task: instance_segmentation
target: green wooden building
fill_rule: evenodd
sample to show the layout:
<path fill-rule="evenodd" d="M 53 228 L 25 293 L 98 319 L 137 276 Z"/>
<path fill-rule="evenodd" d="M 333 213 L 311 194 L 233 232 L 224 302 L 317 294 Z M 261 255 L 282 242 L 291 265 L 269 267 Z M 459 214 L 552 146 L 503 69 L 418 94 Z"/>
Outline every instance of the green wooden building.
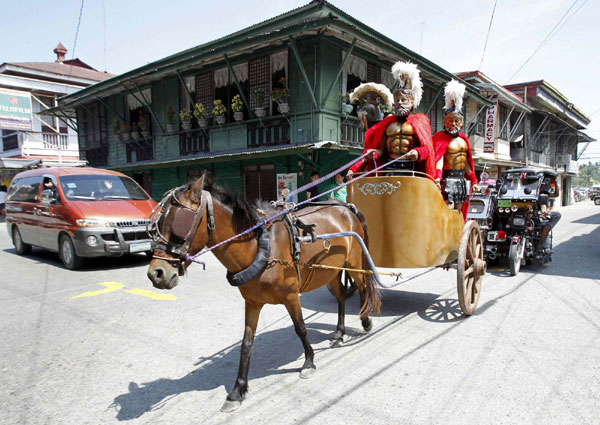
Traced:
<path fill-rule="evenodd" d="M 114 77 L 62 98 L 53 112 L 77 128 L 81 158 L 87 160 L 90 166 L 114 169 L 132 176 L 157 200 L 168 189 L 191 180 L 207 169 L 219 183 L 247 198 L 276 199 L 278 181 L 300 186 L 307 182 L 312 171 L 324 174 L 362 153 L 364 133 L 354 113 L 342 113 L 340 94 L 348 92 L 362 82 L 373 81 L 394 88 L 390 68 L 397 60 L 408 60 L 418 64 L 424 84 L 424 94 L 419 110 L 430 116 L 434 133 L 442 128 L 443 87 L 454 75 L 324 1 L 313 1 L 304 6 L 219 39 L 184 51 Z M 208 126 L 203 129 L 196 119 L 189 130 L 182 129 L 179 114 L 183 109 L 192 110 L 196 103 L 202 103 L 208 114 Z M 289 112 L 282 113 L 268 95 L 271 90 L 283 89 L 285 85 L 290 86 Z M 214 100 L 221 100 L 227 108 L 226 124 L 217 124 L 212 113 Z M 242 121 L 234 121 L 230 101 L 239 94 L 244 104 Z M 490 103 L 479 96 L 477 89 L 467 83 L 467 95 L 484 104 Z M 254 111 L 261 102 L 266 108 L 266 116 L 258 117 Z M 146 133 L 134 132 L 138 126 L 146 126 Z"/>

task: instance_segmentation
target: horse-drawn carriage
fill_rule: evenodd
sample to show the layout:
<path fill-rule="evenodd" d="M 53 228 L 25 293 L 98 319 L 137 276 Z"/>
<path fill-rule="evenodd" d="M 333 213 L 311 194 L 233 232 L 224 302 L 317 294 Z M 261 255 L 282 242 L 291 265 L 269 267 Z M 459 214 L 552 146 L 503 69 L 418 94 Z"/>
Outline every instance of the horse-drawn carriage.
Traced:
<path fill-rule="evenodd" d="M 473 221 L 465 222 L 460 211 L 448 207 L 434 182 L 425 174 L 411 171 L 403 172 L 396 171 L 394 176 L 368 177 L 349 185 L 348 202 L 354 203 L 365 216 L 371 240 L 378 241 L 368 247 L 375 266 L 387 268 L 408 268 L 441 267 L 457 269 L 457 290 L 460 307 L 464 314 L 471 315 L 475 312 L 480 294 L 482 279 L 487 267 L 483 258 L 483 245 L 478 223 Z M 381 286 L 393 286 L 393 284 L 384 284 L 380 282 Z"/>
<path fill-rule="evenodd" d="M 227 269 L 227 280 L 239 289 L 246 302 L 246 324 L 242 346 L 238 378 L 222 409 L 228 411 L 238 408 L 247 390 L 247 381 L 250 353 L 260 311 L 265 304 L 285 304 L 305 351 L 305 361 L 299 376 L 306 378 L 314 373 L 313 351 L 308 340 L 298 295 L 327 285 L 338 301 L 338 323 L 331 343 L 341 343 L 345 332 L 344 315 L 346 298 L 341 280 L 342 270 L 350 274 L 358 289 L 361 307 L 360 318 L 364 329 L 368 332 L 373 325 L 368 315 L 380 309 L 380 295 L 377 283 L 385 288 L 395 286 L 398 282 L 382 283 L 376 267 L 407 268 L 438 266 L 457 269 L 458 298 L 462 311 L 468 315 L 474 314 L 480 294 L 482 278 L 486 269 L 479 226 L 475 221 L 464 222 L 462 213 L 447 206 L 437 186 L 428 175 L 411 171 L 392 176 L 378 177 L 359 176 L 349 183 L 348 204 L 337 202 L 313 202 L 300 207 L 283 204 L 253 206 L 232 196 L 203 177 L 194 183 L 170 190 L 157 206 L 149 232 L 158 243 L 147 274 L 156 288 L 172 289 L 188 265 L 207 250 L 201 251 L 206 245 Z"/>

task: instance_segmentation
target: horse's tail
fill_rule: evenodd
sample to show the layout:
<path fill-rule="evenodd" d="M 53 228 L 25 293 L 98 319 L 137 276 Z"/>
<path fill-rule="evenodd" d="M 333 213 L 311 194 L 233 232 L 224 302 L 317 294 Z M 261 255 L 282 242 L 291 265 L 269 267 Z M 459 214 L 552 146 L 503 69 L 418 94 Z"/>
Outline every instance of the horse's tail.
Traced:
<path fill-rule="evenodd" d="M 364 273 L 363 277 L 365 296 L 365 303 L 361 306 L 360 315 L 361 320 L 366 319 L 370 314 L 375 313 L 379 314 L 381 305 L 381 294 L 378 285 L 372 273 Z M 356 208 L 356 214 L 364 231 L 364 242 L 368 249 L 369 241 L 366 221 L 364 215 Z M 370 270 L 369 262 L 367 260 L 367 252 L 362 252 L 362 266 L 363 270 Z"/>

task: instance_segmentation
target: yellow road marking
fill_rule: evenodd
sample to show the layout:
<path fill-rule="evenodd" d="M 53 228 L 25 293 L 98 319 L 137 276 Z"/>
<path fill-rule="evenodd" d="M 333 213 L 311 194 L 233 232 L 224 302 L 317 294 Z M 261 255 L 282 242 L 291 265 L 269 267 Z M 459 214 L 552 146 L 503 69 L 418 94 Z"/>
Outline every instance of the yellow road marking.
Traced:
<path fill-rule="evenodd" d="M 126 290 L 126 292 L 147 297 L 152 299 L 155 300 L 176 300 L 177 298 L 175 295 L 171 294 L 164 294 L 142 289 L 135 288 L 130 290 Z"/>
<path fill-rule="evenodd" d="M 115 291 L 122 289 L 124 285 L 117 282 L 103 282 L 98 284 L 106 287 L 107 289 L 102 290 L 85 292 L 81 294 L 71 297 L 74 298 L 79 298 L 99 295 Z"/>

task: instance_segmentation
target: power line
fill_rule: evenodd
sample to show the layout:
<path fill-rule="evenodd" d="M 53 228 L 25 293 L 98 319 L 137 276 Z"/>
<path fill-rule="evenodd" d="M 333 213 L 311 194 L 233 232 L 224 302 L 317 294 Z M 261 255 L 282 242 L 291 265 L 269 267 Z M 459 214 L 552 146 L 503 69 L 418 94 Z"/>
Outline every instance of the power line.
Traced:
<path fill-rule="evenodd" d="M 104 35 L 103 39 L 104 43 L 104 51 L 103 49 L 104 57 L 104 72 L 107 72 L 106 55 L 106 22 L 105 5 L 105 1 L 103 0 L 102 2 L 103 22 L 103 27 Z"/>
<path fill-rule="evenodd" d="M 494 16 L 497 3 L 497 0 L 495 0 L 493 9 L 489 25 L 483 50 L 482 55 L 478 69 L 481 70 L 481 68 L 485 53 L 487 46 L 488 41 Z"/>
<path fill-rule="evenodd" d="M 575 0 L 567 10 L 564 14 L 554 26 L 542 42 L 541 42 L 527 59 L 507 81 L 507 85 L 538 52 L 564 25 L 571 17 L 575 15 L 580 8 L 588 1 L 584 0 L 580 7 L 563 22 L 562 22 L 571 10 L 579 0 Z M 557 27 L 562 23 L 564 23 L 558 29 L 557 31 Z"/>
<path fill-rule="evenodd" d="M 72 52 L 72 59 L 74 58 L 76 45 L 79 31 L 81 21 L 82 13 L 84 5 L 84 0 L 82 0 L 79 14 L 78 22 L 77 24 L 75 37 L 74 44 Z"/>

